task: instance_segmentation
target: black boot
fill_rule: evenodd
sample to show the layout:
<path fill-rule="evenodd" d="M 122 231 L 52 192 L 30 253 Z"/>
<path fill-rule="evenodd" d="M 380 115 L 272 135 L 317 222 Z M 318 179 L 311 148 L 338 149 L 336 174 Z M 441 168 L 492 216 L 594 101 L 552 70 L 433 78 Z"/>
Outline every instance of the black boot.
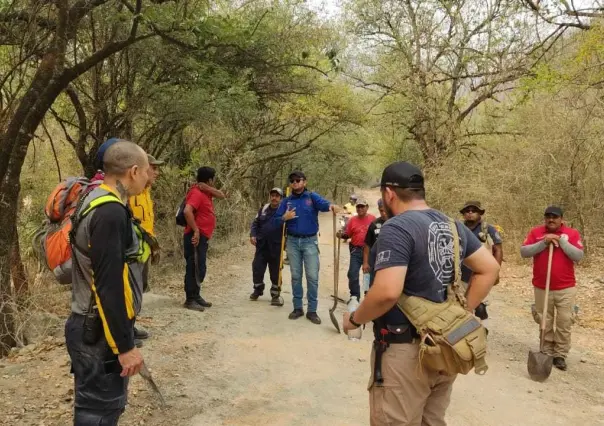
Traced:
<path fill-rule="evenodd" d="M 304 315 L 304 313 L 303 309 L 295 309 L 289 314 L 288 318 L 292 320 L 298 319 Z"/>
<path fill-rule="evenodd" d="M 565 359 L 562 357 L 554 357 L 553 361 L 553 365 L 557 368 L 563 371 L 566 371 L 567 369 L 567 365 Z"/>
<path fill-rule="evenodd" d="M 200 305 L 205 308 L 208 308 L 212 306 L 212 303 L 208 302 L 204 299 L 201 297 L 200 297 L 196 299 L 196 302 Z"/>
<path fill-rule="evenodd" d="M 260 288 L 255 288 L 253 292 L 250 296 L 250 300 L 255 301 L 261 296 L 263 295 L 263 290 L 259 289 Z"/>
<path fill-rule="evenodd" d="M 141 340 L 148 339 L 150 336 L 148 332 L 146 330 L 135 327 L 134 328 L 134 338 L 137 339 Z"/>

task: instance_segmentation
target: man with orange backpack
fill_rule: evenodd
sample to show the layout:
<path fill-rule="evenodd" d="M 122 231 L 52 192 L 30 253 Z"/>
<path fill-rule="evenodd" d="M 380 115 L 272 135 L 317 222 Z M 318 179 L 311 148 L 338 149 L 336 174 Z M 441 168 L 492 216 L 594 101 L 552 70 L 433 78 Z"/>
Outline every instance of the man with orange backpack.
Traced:
<path fill-rule="evenodd" d="M 71 361 L 75 384 L 74 403 L 74 425 L 117 425 L 127 402 L 128 377 L 138 374 L 145 362 L 134 341 L 134 322 L 142 301 L 136 290 L 138 277 L 129 267 L 130 263 L 143 264 L 151 252 L 131 218 L 131 214 L 127 206 L 128 197 L 142 192 L 148 180 L 148 162 L 145 152 L 135 144 L 121 140 L 112 144 L 105 152 L 103 157 L 105 174 L 103 184 L 82 196 L 72 216 L 73 226 L 70 236 L 73 262 L 71 314 L 65 326 L 66 344 Z"/>

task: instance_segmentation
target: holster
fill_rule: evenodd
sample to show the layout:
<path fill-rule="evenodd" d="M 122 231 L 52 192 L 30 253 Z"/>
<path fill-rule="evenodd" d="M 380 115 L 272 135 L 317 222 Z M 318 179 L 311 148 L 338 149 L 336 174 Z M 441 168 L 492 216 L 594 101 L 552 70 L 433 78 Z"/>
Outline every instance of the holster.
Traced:
<path fill-rule="evenodd" d="M 86 314 L 84 319 L 82 335 L 82 340 L 85 344 L 90 345 L 95 345 L 99 341 L 103 334 L 103 330 L 102 321 L 99 314 L 96 306 L 94 306 L 93 309 Z"/>

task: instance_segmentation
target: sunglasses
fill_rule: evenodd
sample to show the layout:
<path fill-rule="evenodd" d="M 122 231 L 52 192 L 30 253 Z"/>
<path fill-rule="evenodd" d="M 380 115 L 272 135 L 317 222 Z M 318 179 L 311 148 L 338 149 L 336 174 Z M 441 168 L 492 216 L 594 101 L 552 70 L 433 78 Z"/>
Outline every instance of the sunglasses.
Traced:
<path fill-rule="evenodd" d="M 470 213 L 480 213 L 480 211 L 479 210 L 470 208 L 471 209 L 467 209 L 463 211 L 463 214 Z"/>
<path fill-rule="evenodd" d="M 552 214 L 547 214 L 546 213 L 545 218 L 550 219 L 556 219 L 560 217 L 561 216 L 559 216 Z"/>
<path fill-rule="evenodd" d="M 303 181 L 303 179 L 299 178 L 295 179 L 290 179 L 290 183 L 299 183 Z"/>

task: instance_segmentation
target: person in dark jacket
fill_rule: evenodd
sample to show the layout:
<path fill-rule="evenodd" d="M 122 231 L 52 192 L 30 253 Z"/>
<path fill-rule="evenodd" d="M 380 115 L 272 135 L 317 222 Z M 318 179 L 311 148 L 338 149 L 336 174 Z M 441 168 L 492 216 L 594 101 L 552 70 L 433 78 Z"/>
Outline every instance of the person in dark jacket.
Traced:
<path fill-rule="evenodd" d="M 306 189 L 306 175 L 300 171 L 293 171 L 289 176 L 292 194 L 283 200 L 273 218 L 273 222 L 280 227 L 285 223 L 287 236 L 286 249 L 289 260 L 292 279 L 293 309 L 288 318 L 294 320 L 304 315 L 303 300 L 302 272 L 304 267 L 307 280 L 308 311 L 305 317 L 315 324 L 320 324 L 321 320 L 316 312 L 318 304 L 319 252 L 319 244 L 317 236 L 319 224 L 318 219 L 319 211 L 325 212 L 332 211 L 337 214 L 341 208 L 331 203 L 317 194 Z"/>
<path fill-rule="evenodd" d="M 270 202 L 264 205 L 258 212 L 251 225 L 250 236 L 250 243 L 256 247 L 255 255 L 252 263 L 253 283 L 253 292 L 250 296 L 250 300 L 254 301 L 263 295 L 265 287 L 264 278 L 265 273 L 268 266 L 271 283 L 270 293 L 272 298 L 271 305 L 278 306 L 282 306 L 283 302 L 280 297 L 279 280 L 282 228 L 276 225 L 272 220 L 277 210 L 282 199 L 283 193 L 281 189 L 276 187 L 270 190 Z"/>

